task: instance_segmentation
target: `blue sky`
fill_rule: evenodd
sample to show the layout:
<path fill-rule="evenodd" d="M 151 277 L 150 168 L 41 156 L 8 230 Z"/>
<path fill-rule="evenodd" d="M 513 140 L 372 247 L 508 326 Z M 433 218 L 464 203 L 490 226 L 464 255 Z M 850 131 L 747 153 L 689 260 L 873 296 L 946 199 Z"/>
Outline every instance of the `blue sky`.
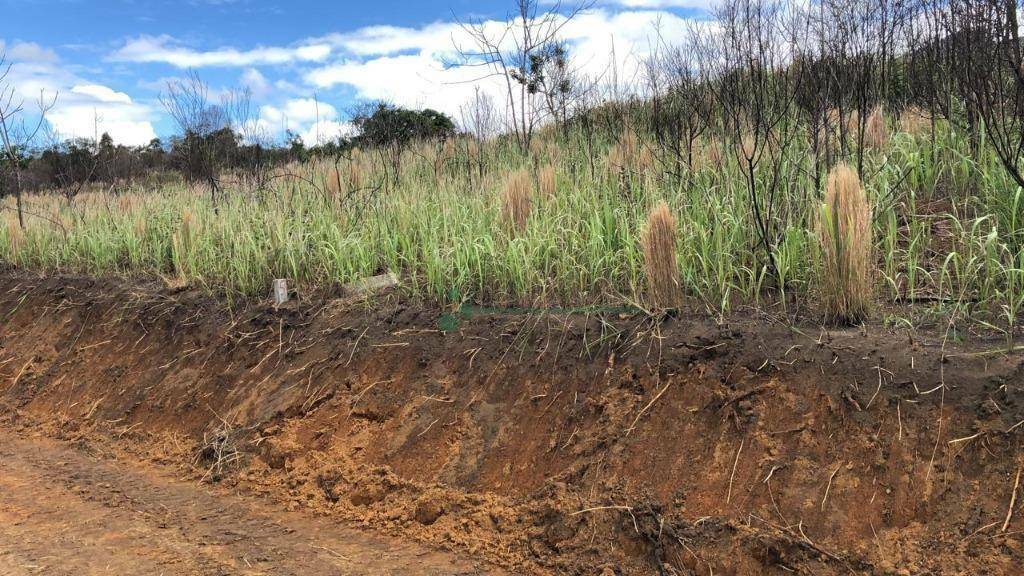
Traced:
<path fill-rule="evenodd" d="M 0 0 L 4 19 L 0 26 L 0 50 L 14 66 L 8 78 L 26 101 L 38 97 L 39 92 L 58 93 L 57 105 L 48 118 L 60 136 L 91 136 L 96 132 L 110 132 L 119 143 L 138 144 L 174 131 L 157 98 L 168 82 L 194 71 L 209 84 L 212 98 L 235 86 L 250 87 L 259 130 L 279 138 L 286 128 L 311 140 L 328 138 L 348 129 L 346 117 L 353 105 L 361 100 L 386 99 L 405 106 L 437 108 L 454 115 L 472 93 L 478 71 L 445 67 L 460 33 L 456 20 L 479 19 L 502 27 L 512 7 L 512 0 L 389 0 L 332 2 L 259 0 L 138 0 L 85 1 Z M 687 19 L 702 18 L 710 0 L 601 0 L 564 30 L 578 69 L 597 75 L 614 57 L 627 76 L 659 37 L 671 39 L 684 31 Z M 484 92 L 495 88 L 483 83 Z"/>

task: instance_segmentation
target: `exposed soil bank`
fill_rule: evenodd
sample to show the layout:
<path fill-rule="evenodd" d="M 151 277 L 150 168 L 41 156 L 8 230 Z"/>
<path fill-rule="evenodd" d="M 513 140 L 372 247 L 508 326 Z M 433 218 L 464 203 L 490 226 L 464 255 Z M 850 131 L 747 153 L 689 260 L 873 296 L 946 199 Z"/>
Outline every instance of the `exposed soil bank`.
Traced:
<path fill-rule="evenodd" d="M 83 438 L 137 457 L 193 467 L 193 476 L 267 495 L 289 510 L 321 513 L 497 563 L 519 573 L 600 574 L 921 574 L 1017 574 L 1024 561 L 1024 511 L 1014 509 L 1003 531 L 1022 455 L 1024 370 L 1021 356 L 994 352 L 1003 342 L 973 342 L 967 350 L 932 335 L 891 334 L 876 328 L 824 332 L 750 319 L 721 325 L 682 317 L 659 323 L 629 315 L 489 315 L 464 320 L 456 333 L 437 330 L 441 312 L 380 301 L 371 309 L 329 301 L 301 302 L 281 310 L 255 304 L 234 311 L 197 292 L 76 277 L 43 278 L 8 272 L 0 280 L 0 419 L 61 438 Z"/>

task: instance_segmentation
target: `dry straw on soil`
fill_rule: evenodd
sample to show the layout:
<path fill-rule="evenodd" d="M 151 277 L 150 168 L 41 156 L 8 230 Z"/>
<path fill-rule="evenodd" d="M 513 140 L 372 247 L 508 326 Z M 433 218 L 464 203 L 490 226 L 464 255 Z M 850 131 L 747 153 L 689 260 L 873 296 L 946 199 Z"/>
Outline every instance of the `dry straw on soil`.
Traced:
<path fill-rule="evenodd" d="M 823 307 L 826 317 L 831 321 L 842 324 L 855 324 L 864 320 L 868 314 L 872 297 L 872 243 L 871 228 L 872 210 L 865 193 L 855 172 L 845 164 L 840 164 L 829 173 L 825 197 L 818 220 L 818 232 L 821 250 L 821 270 L 820 287 Z"/>
<path fill-rule="evenodd" d="M 509 227 L 516 231 L 521 232 L 525 230 L 530 216 L 533 193 L 531 178 L 525 170 L 519 170 L 510 174 L 506 181 L 501 197 L 501 212 L 502 218 Z"/>
<path fill-rule="evenodd" d="M 650 212 L 641 240 L 644 256 L 645 269 L 650 300 L 653 305 L 659 308 L 671 308 L 678 305 L 680 292 L 679 277 L 676 255 L 676 221 L 665 201 L 660 201 Z"/>

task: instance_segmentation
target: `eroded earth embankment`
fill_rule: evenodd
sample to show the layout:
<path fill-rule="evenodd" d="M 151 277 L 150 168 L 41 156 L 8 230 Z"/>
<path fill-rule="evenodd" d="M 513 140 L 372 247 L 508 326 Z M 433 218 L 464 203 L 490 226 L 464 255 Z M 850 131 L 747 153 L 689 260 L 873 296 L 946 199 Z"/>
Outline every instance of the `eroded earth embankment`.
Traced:
<path fill-rule="evenodd" d="M 505 570 L 542 574 L 1017 574 L 1024 560 L 1024 487 L 1014 486 L 1021 467 L 1024 373 L 1021 356 L 999 352 L 1005 343 L 974 338 L 966 349 L 939 334 L 890 333 L 879 326 L 837 331 L 793 327 L 758 317 L 718 324 L 686 315 L 657 322 L 631 314 L 483 314 L 461 319 L 456 328 L 436 307 L 407 305 L 387 296 L 369 305 L 322 298 L 294 302 L 279 310 L 259 303 L 232 306 L 194 290 L 171 290 L 155 284 L 4 272 L 0 280 L 0 430 L 17 442 L 44 442 L 103 456 L 97 467 L 121 465 L 186 474 L 190 485 L 259 501 L 261 520 L 285 523 L 305 518 L 337 527 L 362 526 L 380 547 L 399 540 L 453 555 L 438 558 L 438 573 Z M 218 567 L 231 573 L 287 573 L 267 555 L 256 569 L 245 554 L 228 550 L 239 557 Z M 328 533 L 314 544 L 333 551 Z M 21 523 L 45 521 L 27 512 Z"/>

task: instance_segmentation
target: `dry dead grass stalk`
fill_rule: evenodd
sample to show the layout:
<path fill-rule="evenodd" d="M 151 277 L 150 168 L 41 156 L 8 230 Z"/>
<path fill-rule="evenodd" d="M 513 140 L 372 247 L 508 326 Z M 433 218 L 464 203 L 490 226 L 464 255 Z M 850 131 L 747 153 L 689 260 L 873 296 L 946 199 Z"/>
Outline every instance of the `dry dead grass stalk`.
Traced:
<path fill-rule="evenodd" d="M 642 174 L 650 170 L 654 162 L 653 157 L 649 150 L 643 146 L 633 129 L 627 126 L 623 130 L 617 142 L 609 150 L 607 162 L 609 169 L 614 173 L 620 173 L 630 172 Z"/>
<path fill-rule="evenodd" d="M 537 178 L 538 182 L 538 190 L 541 196 L 546 199 L 550 199 L 554 197 L 556 193 L 556 172 L 554 166 L 547 164 L 539 170 Z"/>
<path fill-rule="evenodd" d="M 677 306 L 679 302 L 679 279 L 676 255 L 676 221 L 666 202 L 660 201 L 651 211 L 641 239 L 650 300 L 653 305 L 659 308 L 669 308 Z"/>
<path fill-rule="evenodd" d="M 900 114 L 900 129 L 905 133 L 915 136 L 920 136 L 926 133 L 930 128 L 930 123 L 928 113 L 919 107 L 914 106 L 906 109 Z"/>
<path fill-rule="evenodd" d="M 342 177 L 336 165 L 329 165 L 324 176 L 325 182 L 325 188 L 329 195 L 334 199 L 338 199 L 341 195 L 343 191 Z"/>
<path fill-rule="evenodd" d="M 870 149 L 883 149 L 888 143 L 889 137 L 885 119 L 881 106 L 874 108 L 868 117 L 865 124 L 864 139 L 864 146 Z"/>
<path fill-rule="evenodd" d="M 824 202 L 821 208 L 817 223 L 822 265 L 820 284 L 822 304 L 826 317 L 831 321 L 843 324 L 855 324 L 865 320 L 870 310 L 872 296 L 873 274 L 872 210 L 866 195 L 855 172 L 845 164 L 839 164 L 829 174 Z"/>
<path fill-rule="evenodd" d="M 366 174 L 363 164 L 364 156 L 361 152 L 353 153 L 348 165 L 348 180 L 349 190 L 358 190 L 365 188 Z"/>
<path fill-rule="evenodd" d="M 533 192 L 531 178 L 525 170 L 519 170 L 510 174 L 507 179 L 501 197 L 501 212 L 503 220 L 514 230 L 521 232 L 526 229 L 531 210 Z"/>
<path fill-rule="evenodd" d="M 23 242 L 23 232 L 19 224 L 16 219 L 8 218 L 6 220 L 6 224 L 10 247 L 10 255 L 12 260 L 16 260 L 22 244 Z"/>

